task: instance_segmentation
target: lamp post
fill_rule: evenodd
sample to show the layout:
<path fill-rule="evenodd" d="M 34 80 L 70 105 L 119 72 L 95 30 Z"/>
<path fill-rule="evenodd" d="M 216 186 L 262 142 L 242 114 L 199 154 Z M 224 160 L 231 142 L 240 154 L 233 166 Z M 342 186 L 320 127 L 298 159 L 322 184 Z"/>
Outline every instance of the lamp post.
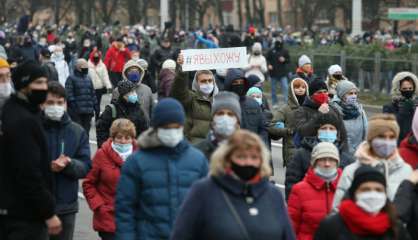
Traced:
<path fill-rule="evenodd" d="M 362 34 L 362 0 L 353 0 L 352 3 L 352 34 L 353 36 Z"/>

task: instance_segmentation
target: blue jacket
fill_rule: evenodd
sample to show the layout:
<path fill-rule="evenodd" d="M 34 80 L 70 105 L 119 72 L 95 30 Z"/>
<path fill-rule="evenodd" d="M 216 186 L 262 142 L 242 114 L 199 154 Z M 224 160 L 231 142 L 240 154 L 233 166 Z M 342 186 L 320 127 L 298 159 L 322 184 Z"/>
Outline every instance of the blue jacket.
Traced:
<path fill-rule="evenodd" d="M 185 140 L 179 143 L 176 147 L 172 148 L 161 146 L 161 143 L 151 147 L 149 145 L 150 142 L 158 142 L 155 130 L 152 128 L 142 134 L 138 141 L 140 150 L 129 157 L 123 166 L 121 176 L 118 184 L 116 196 L 116 239 L 123 240 L 137 240 L 168 239 L 179 208 L 189 189 L 194 182 L 206 176 L 208 171 L 207 159 L 201 152 L 192 146 Z"/>
<path fill-rule="evenodd" d="M 61 121 L 52 121 L 44 117 L 43 121 L 47 139 L 50 161 L 56 160 L 62 154 L 69 157 L 71 159 L 71 163 L 64 168 L 60 173 L 53 173 L 54 175 L 55 184 L 54 188 L 56 203 L 56 212 L 59 214 L 78 212 L 78 189 L 79 185 L 78 180 L 84 178 L 87 174 L 91 167 L 90 152 L 89 140 L 86 133 L 82 127 L 76 123 L 72 122 L 67 113 L 65 113 Z"/>
<path fill-rule="evenodd" d="M 294 235 L 284 202 L 282 195 L 277 187 L 270 183 L 266 177 L 259 182 L 254 184 L 246 184 L 236 179 L 229 175 L 222 175 L 220 176 L 213 176 L 200 181 L 193 186 L 183 204 L 175 223 L 171 239 L 176 240 L 237 240 L 246 239 L 242 229 L 233 214 L 223 194 L 227 196 L 245 227 L 250 239 L 275 240 L 290 240 L 295 239 Z"/>
<path fill-rule="evenodd" d="M 95 111 L 97 100 L 93 84 L 89 76 L 84 76 L 78 71 L 74 69 L 74 74 L 69 76 L 66 82 L 65 86 L 67 97 L 68 106 L 71 113 L 78 114 L 88 114 L 93 115 Z"/>

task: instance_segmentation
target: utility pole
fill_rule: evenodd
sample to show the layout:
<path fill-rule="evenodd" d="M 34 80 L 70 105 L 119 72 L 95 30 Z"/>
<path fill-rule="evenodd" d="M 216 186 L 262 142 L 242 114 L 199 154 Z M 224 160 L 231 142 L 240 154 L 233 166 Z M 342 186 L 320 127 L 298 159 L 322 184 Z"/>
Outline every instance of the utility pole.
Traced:
<path fill-rule="evenodd" d="M 396 34 L 397 34 L 399 26 L 399 21 L 397 20 L 395 20 L 394 23 L 393 33 Z M 401 4 L 401 1 L 400 0 L 396 0 L 396 7 L 399 8 Z"/>
<path fill-rule="evenodd" d="M 353 0 L 352 3 L 352 34 L 353 36 L 362 34 L 362 0 Z"/>

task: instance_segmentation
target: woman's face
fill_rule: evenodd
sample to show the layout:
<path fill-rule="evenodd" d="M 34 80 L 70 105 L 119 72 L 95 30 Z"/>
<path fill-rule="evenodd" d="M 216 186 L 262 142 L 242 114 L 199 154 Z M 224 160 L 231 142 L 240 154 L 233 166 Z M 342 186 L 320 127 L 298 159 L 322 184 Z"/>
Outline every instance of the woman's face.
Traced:
<path fill-rule="evenodd" d="M 132 142 L 132 137 L 127 135 L 124 135 L 120 133 L 117 133 L 115 137 L 113 139 L 114 142 L 118 144 L 127 144 Z"/>
<path fill-rule="evenodd" d="M 306 87 L 305 85 L 301 85 L 297 87 L 294 87 L 294 89 L 295 95 L 300 96 L 302 96 L 306 94 Z"/>
<path fill-rule="evenodd" d="M 232 153 L 230 158 L 232 162 L 233 162 L 238 165 L 243 166 L 253 166 L 259 168 L 261 165 L 261 154 L 259 150 L 255 148 L 251 148 L 249 149 L 241 150 L 237 150 Z"/>
<path fill-rule="evenodd" d="M 337 161 L 335 159 L 326 157 L 328 158 L 321 158 L 317 160 L 316 159 L 315 167 L 319 167 L 325 169 L 336 168 L 337 166 Z"/>
<path fill-rule="evenodd" d="M 365 182 L 360 185 L 355 192 L 355 196 L 360 193 L 373 191 L 378 192 L 385 192 L 385 186 L 380 183 L 376 182 L 369 181 L 371 182 Z"/>
<path fill-rule="evenodd" d="M 397 138 L 395 133 L 393 131 L 389 130 L 385 131 L 384 133 L 380 134 L 377 136 L 375 137 L 378 138 L 379 138 L 387 140 L 395 140 Z"/>
<path fill-rule="evenodd" d="M 351 90 L 344 95 L 344 99 L 347 99 L 347 97 L 352 96 L 357 96 L 358 94 L 357 90 L 355 89 L 353 89 Z"/>

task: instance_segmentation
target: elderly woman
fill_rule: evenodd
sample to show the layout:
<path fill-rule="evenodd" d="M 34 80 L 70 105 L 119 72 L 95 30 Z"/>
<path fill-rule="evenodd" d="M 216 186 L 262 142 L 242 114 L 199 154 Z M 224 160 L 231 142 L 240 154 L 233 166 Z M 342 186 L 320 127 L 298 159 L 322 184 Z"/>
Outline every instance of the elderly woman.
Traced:
<path fill-rule="evenodd" d="M 203 240 L 208 239 L 227 240 L 236 239 L 295 239 L 282 196 L 278 188 L 268 182 L 268 178 L 271 172 L 269 165 L 269 154 L 266 148 L 258 136 L 246 130 L 237 130 L 226 143 L 221 145 L 212 156 L 210 177 L 200 181 L 192 187 L 184 202 L 176 220 L 171 239 L 199 239 Z"/>
<path fill-rule="evenodd" d="M 136 133 L 135 126 L 130 120 L 121 118 L 114 121 L 110 129 L 110 137 L 95 154 L 92 168 L 83 183 L 83 190 L 90 208 L 94 211 L 93 222 L 93 229 L 98 232 L 102 240 L 114 239 L 115 227 L 115 217 L 114 204 L 116 192 L 116 186 L 121 173 L 121 168 L 127 158 L 133 151 L 136 147 L 135 140 Z"/>

